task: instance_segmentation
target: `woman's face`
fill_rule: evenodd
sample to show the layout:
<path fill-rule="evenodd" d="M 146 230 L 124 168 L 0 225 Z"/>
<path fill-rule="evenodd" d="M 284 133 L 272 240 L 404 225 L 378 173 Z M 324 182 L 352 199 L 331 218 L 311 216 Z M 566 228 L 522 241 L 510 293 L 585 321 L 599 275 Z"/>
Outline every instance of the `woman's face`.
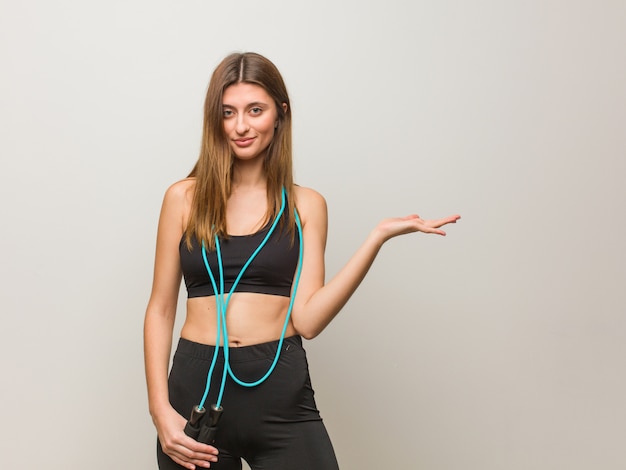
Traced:
<path fill-rule="evenodd" d="M 277 123 L 277 111 L 274 101 L 262 87 L 254 84 L 244 83 L 238 83 L 225 88 L 223 95 L 223 125 L 230 147 L 237 158 L 250 160 L 262 155 L 272 141 Z"/>

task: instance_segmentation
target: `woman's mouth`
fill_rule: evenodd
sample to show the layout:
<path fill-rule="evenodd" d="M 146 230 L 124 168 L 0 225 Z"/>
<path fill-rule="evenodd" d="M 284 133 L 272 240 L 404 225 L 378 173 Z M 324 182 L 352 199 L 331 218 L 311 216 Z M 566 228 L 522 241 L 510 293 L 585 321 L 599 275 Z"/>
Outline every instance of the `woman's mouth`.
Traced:
<path fill-rule="evenodd" d="M 236 139 L 234 141 L 235 145 L 236 145 L 241 148 L 250 146 L 254 141 L 256 139 L 253 137 L 248 137 L 250 138 L 246 138 Z"/>

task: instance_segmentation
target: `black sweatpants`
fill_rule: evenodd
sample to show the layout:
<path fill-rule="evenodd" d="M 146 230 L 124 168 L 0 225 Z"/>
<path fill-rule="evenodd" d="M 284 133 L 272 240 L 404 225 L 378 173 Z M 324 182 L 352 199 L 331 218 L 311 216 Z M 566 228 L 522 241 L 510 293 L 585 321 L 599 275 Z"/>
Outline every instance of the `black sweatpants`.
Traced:
<path fill-rule="evenodd" d="M 222 404 L 223 412 L 218 428 L 215 444 L 219 451 L 218 462 L 211 465 L 212 470 L 238 470 L 242 468 L 241 458 L 245 459 L 252 470 L 339 470 L 332 445 L 316 406 L 310 380 L 306 355 L 299 335 L 284 339 L 280 358 L 275 369 L 266 381 L 255 387 L 244 387 L 227 378 Z M 169 379 L 170 404 L 182 415 L 188 418 L 192 408 L 199 403 L 204 392 L 207 375 L 214 352 L 214 346 L 199 344 L 181 338 L 174 357 Z M 279 341 L 229 349 L 229 362 L 234 373 L 241 381 L 252 382 L 263 376 L 272 363 Z M 216 402 L 223 370 L 223 350 L 220 350 L 205 408 Z M 158 443 L 157 453 L 159 468 L 163 470 L 179 470 L 183 468 L 171 460 L 162 450 Z"/>

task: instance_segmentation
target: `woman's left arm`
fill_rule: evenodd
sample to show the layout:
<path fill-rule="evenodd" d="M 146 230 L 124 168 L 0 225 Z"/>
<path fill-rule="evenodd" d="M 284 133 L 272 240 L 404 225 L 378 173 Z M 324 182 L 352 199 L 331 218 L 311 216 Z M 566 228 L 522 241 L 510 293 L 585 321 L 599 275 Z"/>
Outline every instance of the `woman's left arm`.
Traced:
<path fill-rule="evenodd" d="M 425 220 L 416 215 L 398 218 L 391 218 L 381 221 L 370 233 L 364 242 L 332 280 L 324 285 L 324 255 L 327 233 L 327 210 L 325 201 L 322 196 L 312 190 L 298 187 L 298 209 L 302 219 L 304 251 L 302 273 L 292 315 L 293 326 L 299 334 L 308 339 L 317 336 L 334 318 L 356 290 L 364 278 L 383 244 L 388 240 L 399 235 L 418 232 L 446 235 L 440 227 L 457 221 L 461 217 L 456 215 L 436 220 Z"/>

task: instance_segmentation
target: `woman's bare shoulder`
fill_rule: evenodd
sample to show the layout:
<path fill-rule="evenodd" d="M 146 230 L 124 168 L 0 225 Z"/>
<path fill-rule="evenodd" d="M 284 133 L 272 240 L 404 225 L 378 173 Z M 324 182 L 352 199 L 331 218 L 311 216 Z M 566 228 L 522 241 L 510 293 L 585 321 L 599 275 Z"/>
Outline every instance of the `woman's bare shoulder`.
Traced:
<path fill-rule="evenodd" d="M 170 185 L 166 191 L 165 195 L 166 199 L 183 200 L 193 197 L 193 193 L 195 186 L 195 178 L 185 178 L 174 183 Z"/>
<path fill-rule="evenodd" d="M 170 185 L 167 189 L 164 196 L 162 210 L 162 218 L 167 219 L 170 223 L 178 221 L 182 230 L 186 227 L 193 199 L 195 184 L 195 178 L 186 178 Z"/>
<path fill-rule="evenodd" d="M 300 186 L 295 186 L 296 206 L 304 227 L 308 225 L 320 227 L 320 230 L 325 231 L 327 222 L 327 207 L 325 198 L 320 193 L 313 189 Z"/>
<path fill-rule="evenodd" d="M 299 209 L 304 210 L 308 209 L 317 210 L 326 210 L 326 202 L 324 197 L 320 193 L 315 190 L 311 188 L 296 185 L 295 187 L 296 203 Z"/>

